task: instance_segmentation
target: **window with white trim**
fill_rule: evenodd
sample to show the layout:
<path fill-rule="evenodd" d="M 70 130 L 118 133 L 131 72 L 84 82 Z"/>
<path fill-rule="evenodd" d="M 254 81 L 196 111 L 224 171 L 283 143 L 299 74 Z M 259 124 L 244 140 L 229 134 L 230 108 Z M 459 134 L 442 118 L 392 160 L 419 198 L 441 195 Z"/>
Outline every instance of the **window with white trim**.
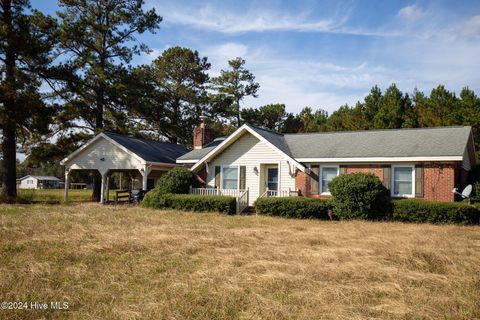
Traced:
<path fill-rule="evenodd" d="M 339 175 L 339 167 L 337 166 L 321 166 L 320 169 L 320 194 L 325 194 L 329 195 L 330 193 L 329 188 L 329 184 L 335 177 Z"/>
<path fill-rule="evenodd" d="M 225 189 L 238 189 L 239 183 L 239 168 L 237 167 L 222 167 L 222 188 Z"/>
<path fill-rule="evenodd" d="M 414 166 L 401 165 L 403 166 L 392 166 L 393 173 L 392 174 L 392 196 L 397 197 L 414 197 L 415 193 L 415 187 Z"/>

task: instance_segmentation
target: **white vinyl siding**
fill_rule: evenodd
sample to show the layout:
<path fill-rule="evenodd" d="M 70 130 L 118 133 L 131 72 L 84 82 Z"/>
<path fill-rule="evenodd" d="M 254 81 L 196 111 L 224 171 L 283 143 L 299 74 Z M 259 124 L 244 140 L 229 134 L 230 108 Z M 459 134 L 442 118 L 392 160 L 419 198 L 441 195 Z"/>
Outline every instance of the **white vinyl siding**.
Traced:
<path fill-rule="evenodd" d="M 143 164 L 137 159 L 131 155 L 104 138 L 100 138 L 84 150 L 73 159 L 66 164 L 72 169 L 97 169 L 101 172 L 110 169 L 139 169 L 143 168 Z"/>
<path fill-rule="evenodd" d="M 249 204 L 253 205 L 254 201 L 259 197 L 260 183 L 265 183 L 265 181 L 260 181 L 260 164 L 278 164 L 279 171 L 278 184 L 279 190 L 295 190 L 295 181 L 294 172 L 291 172 L 291 167 L 282 155 L 265 143 L 261 141 L 249 133 L 245 133 L 229 147 L 208 163 L 207 187 L 214 187 L 215 173 L 215 166 L 246 166 L 246 171 L 245 180 L 247 189 L 249 187 Z M 257 167 L 257 172 L 253 169 Z"/>
<path fill-rule="evenodd" d="M 415 197 L 415 165 L 397 165 L 392 167 L 392 178 L 391 191 L 393 197 Z"/>

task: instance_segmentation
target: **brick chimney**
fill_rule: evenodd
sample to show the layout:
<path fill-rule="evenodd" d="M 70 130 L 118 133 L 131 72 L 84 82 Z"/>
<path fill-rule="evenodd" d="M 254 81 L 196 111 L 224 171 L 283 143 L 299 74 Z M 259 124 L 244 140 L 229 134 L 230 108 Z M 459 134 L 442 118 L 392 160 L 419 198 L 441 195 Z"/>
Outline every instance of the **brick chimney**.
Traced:
<path fill-rule="evenodd" d="M 214 134 L 213 130 L 209 129 L 204 121 L 200 124 L 200 127 L 194 128 L 193 135 L 193 145 L 194 149 L 202 149 L 204 145 L 205 145 L 211 142 L 214 138 Z"/>

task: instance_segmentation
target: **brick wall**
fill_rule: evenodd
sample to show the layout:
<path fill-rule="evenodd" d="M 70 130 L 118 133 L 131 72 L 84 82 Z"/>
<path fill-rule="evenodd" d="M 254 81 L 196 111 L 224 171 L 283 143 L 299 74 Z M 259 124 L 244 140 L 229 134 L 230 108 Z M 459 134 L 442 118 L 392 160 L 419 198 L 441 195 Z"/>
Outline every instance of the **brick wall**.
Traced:
<path fill-rule="evenodd" d="M 200 126 L 201 127 L 194 128 L 193 133 L 193 145 L 194 149 L 200 149 L 206 144 L 207 144 L 215 139 L 213 130 L 207 128 L 206 124 L 202 122 Z"/>
<path fill-rule="evenodd" d="M 455 173 L 456 163 L 447 163 L 443 164 L 433 163 L 424 163 L 424 198 L 429 200 L 448 201 L 454 201 L 454 194 L 451 192 L 454 187 L 455 179 Z"/>
<path fill-rule="evenodd" d="M 456 163 L 424 163 L 424 179 L 423 183 L 424 193 L 424 199 L 428 200 L 447 201 L 454 201 L 455 197 L 451 191 L 455 186 L 455 180 L 457 167 Z M 382 182 L 383 178 L 383 171 L 384 165 L 345 165 L 347 174 L 356 173 L 374 173 Z M 325 198 L 330 196 L 312 195 L 310 191 L 310 184 L 311 178 L 305 173 L 297 170 L 295 180 L 296 189 L 297 188 L 303 196 L 309 196 L 321 198 Z"/>

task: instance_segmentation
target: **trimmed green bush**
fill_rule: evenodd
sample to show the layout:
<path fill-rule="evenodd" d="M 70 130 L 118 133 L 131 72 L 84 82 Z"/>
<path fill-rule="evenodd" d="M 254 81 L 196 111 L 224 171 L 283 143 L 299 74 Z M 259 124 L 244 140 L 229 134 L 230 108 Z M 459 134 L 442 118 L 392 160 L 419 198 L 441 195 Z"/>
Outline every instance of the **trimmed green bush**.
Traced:
<path fill-rule="evenodd" d="M 448 223 L 471 224 L 478 224 L 480 221 L 480 210 L 474 206 L 460 202 L 438 202 L 415 199 L 403 199 L 392 201 L 393 209 L 392 219 L 397 221 L 412 222 Z"/>
<path fill-rule="evenodd" d="M 344 174 L 336 177 L 329 183 L 329 189 L 333 197 L 334 207 L 334 212 L 339 218 L 348 219 L 358 218 L 365 219 L 382 219 L 387 218 L 387 215 L 390 210 L 389 205 L 389 196 L 387 190 L 382 184 L 378 177 L 373 174 L 357 173 L 352 174 Z"/>
<path fill-rule="evenodd" d="M 321 199 L 316 199 L 301 197 L 270 197 L 266 198 L 258 198 L 255 203 L 255 209 L 258 214 L 273 216 L 278 216 L 292 218 L 308 218 L 329 219 L 328 211 L 332 206 L 331 200 Z"/>
<path fill-rule="evenodd" d="M 167 194 L 167 193 L 180 194 L 189 194 L 189 186 L 194 186 L 196 183 L 195 174 L 188 169 L 181 167 L 176 167 L 169 171 L 165 174 L 159 178 L 156 188 L 162 193 Z"/>
<path fill-rule="evenodd" d="M 148 208 L 163 209 L 171 209 L 187 211 L 210 212 L 218 212 L 231 214 L 236 212 L 236 200 L 234 197 L 222 196 L 207 196 L 201 195 L 179 194 L 167 194 L 163 193 L 157 188 L 147 193 L 142 203 L 143 206 Z"/>

